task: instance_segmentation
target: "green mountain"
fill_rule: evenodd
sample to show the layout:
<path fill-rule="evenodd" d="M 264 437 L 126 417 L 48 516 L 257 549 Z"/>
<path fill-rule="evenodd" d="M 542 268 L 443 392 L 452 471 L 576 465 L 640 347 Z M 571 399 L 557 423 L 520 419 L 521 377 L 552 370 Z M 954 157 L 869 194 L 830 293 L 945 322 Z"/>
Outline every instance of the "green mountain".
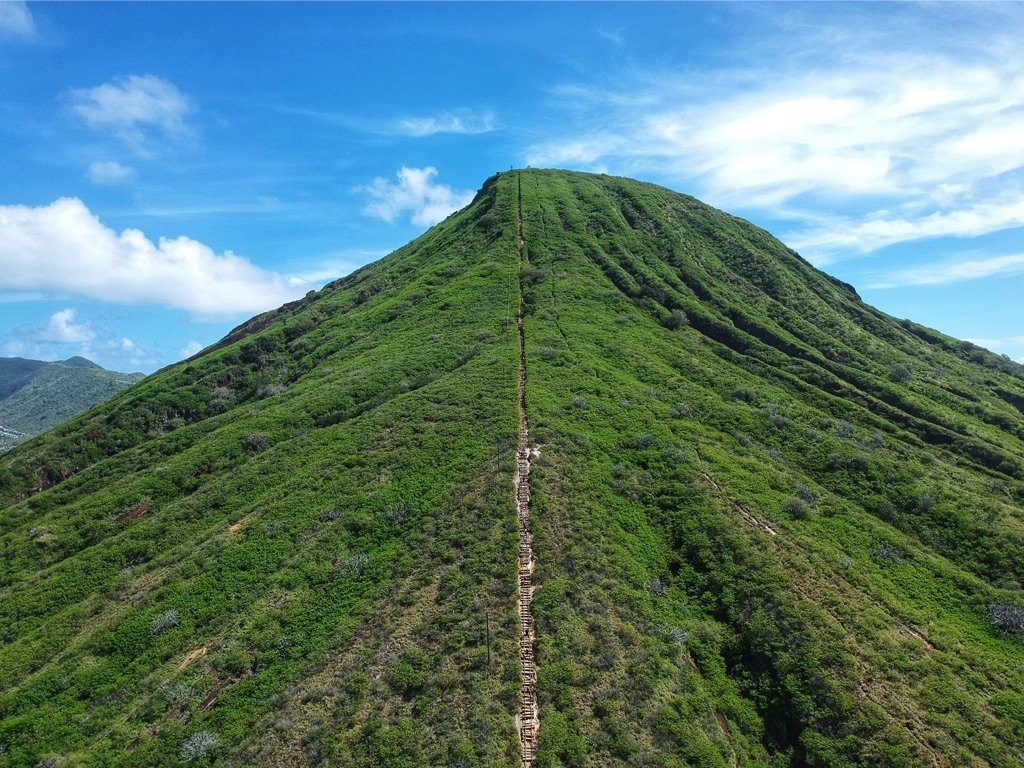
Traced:
<path fill-rule="evenodd" d="M 491 177 L 471 204 L 405 247 L 300 301 L 253 319 L 199 356 L 161 372 L 0 459 L 0 766 L 760 766 L 1016 766 L 1024 763 L 1024 515 L 1024 369 L 983 349 L 879 312 L 757 227 L 663 188 L 605 176 L 525 169 Z"/>
<path fill-rule="evenodd" d="M 0 451 L 5 451 L 28 438 L 47 430 L 87 410 L 143 378 L 139 373 L 126 374 L 107 370 L 84 358 L 76 356 L 62 362 L 48 362 L 18 358 L 0 358 Z"/>

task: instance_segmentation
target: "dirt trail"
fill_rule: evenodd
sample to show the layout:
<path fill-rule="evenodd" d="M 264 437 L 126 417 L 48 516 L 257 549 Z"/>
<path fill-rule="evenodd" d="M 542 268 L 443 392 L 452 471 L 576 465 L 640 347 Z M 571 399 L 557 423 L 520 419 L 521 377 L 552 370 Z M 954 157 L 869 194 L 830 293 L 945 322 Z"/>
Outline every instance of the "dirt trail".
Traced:
<path fill-rule="evenodd" d="M 519 651 L 522 674 L 521 703 L 517 721 L 522 749 L 522 768 L 533 768 L 537 749 L 537 737 L 540 725 L 536 686 L 535 627 L 531 606 L 533 589 L 532 577 L 535 561 L 533 553 L 530 520 L 530 496 L 529 475 L 533 453 L 530 448 L 526 401 L 527 370 L 526 365 L 524 319 L 525 299 L 520 281 L 519 304 L 516 318 L 519 342 L 518 390 L 519 394 L 519 432 L 516 469 L 514 479 L 520 538 L 518 564 L 518 592 L 517 607 L 521 622 Z M 518 209 L 518 264 L 520 271 L 525 261 L 522 212 L 521 182 L 519 182 Z"/>

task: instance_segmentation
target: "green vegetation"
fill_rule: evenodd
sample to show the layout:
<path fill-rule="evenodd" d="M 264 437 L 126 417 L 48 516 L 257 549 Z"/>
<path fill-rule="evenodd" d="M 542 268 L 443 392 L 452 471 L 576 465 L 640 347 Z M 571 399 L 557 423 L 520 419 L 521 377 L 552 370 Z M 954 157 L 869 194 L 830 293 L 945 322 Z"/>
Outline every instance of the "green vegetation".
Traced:
<path fill-rule="evenodd" d="M 52 363 L 20 358 L 0 358 L 0 452 L 8 450 L 17 444 L 80 414 L 143 378 L 141 373 L 128 374 L 108 371 L 82 357 L 74 357 L 65 361 Z"/>
<path fill-rule="evenodd" d="M 754 226 L 662 188 L 604 176 L 530 170 L 492 177 L 471 205 L 396 253 L 294 304 L 253 319 L 194 360 L 168 369 L 0 458 L 0 766 L 307 765 L 372 766 L 517 766 L 520 752 L 514 724 L 519 686 L 515 600 L 518 537 L 512 487 L 517 429 L 517 296 L 524 290 L 530 430 L 540 452 L 532 467 L 541 766 L 1015 766 L 1024 761 L 1024 601 L 1019 566 L 1024 558 L 1024 369 L 978 348 L 881 313 Z M 517 209 L 522 204 L 526 265 L 517 269 Z"/>

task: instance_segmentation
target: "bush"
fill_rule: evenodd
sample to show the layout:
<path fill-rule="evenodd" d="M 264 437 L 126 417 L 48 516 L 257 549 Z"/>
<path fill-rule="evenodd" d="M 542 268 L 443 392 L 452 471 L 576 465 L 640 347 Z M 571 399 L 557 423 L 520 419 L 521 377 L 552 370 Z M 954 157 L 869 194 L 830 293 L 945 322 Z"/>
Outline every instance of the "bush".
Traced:
<path fill-rule="evenodd" d="M 671 330 L 676 330 L 689 324 L 688 318 L 685 312 L 677 309 L 672 311 L 670 315 L 664 320 L 664 326 Z"/>
<path fill-rule="evenodd" d="M 388 678 L 391 686 L 400 693 L 407 696 L 417 692 L 427 685 L 430 679 L 430 657 L 418 647 L 404 651 Z"/>
<path fill-rule="evenodd" d="M 987 606 L 987 617 L 989 622 L 1006 633 L 1020 637 L 1024 637 L 1024 607 L 1007 603 L 994 603 Z"/>
<path fill-rule="evenodd" d="M 828 463 L 830 468 L 835 469 L 841 469 L 857 471 L 865 471 L 868 467 L 868 462 L 865 457 L 858 455 L 843 455 L 832 453 L 828 455 Z"/>
<path fill-rule="evenodd" d="M 785 500 L 782 505 L 783 509 L 794 519 L 805 520 L 810 517 L 810 508 L 808 504 L 800 498 L 794 497 L 790 497 Z"/>
<path fill-rule="evenodd" d="M 216 748 L 219 742 L 219 738 L 213 733 L 208 731 L 200 731 L 187 739 L 182 745 L 181 756 L 186 763 L 206 757 L 210 752 Z"/>
<path fill-rule="evenodd" d="M 260 434 L 249 434 L 245 440 L 245 447 L 247 451 L 255 453 L 265 450 L 270 445 L 269 440 L 266 435 Z"/>
<path fill-rule="evenodd" d="M 888 544 L 882 544 L 872 550 L 871 555 L 876 561 L 883 562 L 902 562 L 905 558 L 905 552 L 901 548 Z"/>
<path fill-rule="evenodd" d="M 739 402 L 753 403 L 757 397 L 756 393 L 752 390 L 748 388 L 737 388 L 731 393 L 730 398 Z"/>
<path fill-rule="evenodd" d="M 912 377 L 912 366 L 909 364 L 896 364 L 889 367 L 889 376 L 890 380 L 896 383 L 905 383 L 910 381 Z"/>
<path fill-rule="evenodd" d="M 526 267 L 521 272 L 521 279 L 524 285 L 535 285 L 541 282 L 547 277 L 547 273 L 545 270 L 532 267 Z"/>
<path fill-rule="evenodd" d="M 159 636 L 169 629 L 175 627 L 180 623 L 180 613 L 175 609 L 169 609 L 159 614 L 152 619 L 150 623 L 150 634 L 154 637 Z"/>
<path fill-rule="evenodd" d="M 637 450 L 645 450 L 653 447 L 657 444 L 657 440 L 654 435 L 645 432 L 643 433 L 639 433 L 635 439 L 634 446 Z"/>
<path fill-rule="evenodd" d="M 794 491 L 797 497 L 805 502 L 807 505 L 812 507 L 817 505 L 818 501 L 818 494 L 806 484 L 799 481 L 794 487 Z"/>
<path fill-rule="evenodd" d="M 686 403 L 678 402 L 673 405 L 673 411 L 675 415 L 680 418 L 684 418 L 692 416 L 692 410 Z"/>
<path fill-rule="evenodd" d="M 776 429 L 784 428 L 786 424 L 786 418 L 779 411 L 779 406 L 775 404 L 769 404 L 762 409 L 761 413 L 769 427 Z"/>
<path fill-rule="evenodd" d="M 340 561 L 338 565 L 339 571 L 343 574 L 350 576 L 357 577 L 361 576 L 369 565 L 369 557 L 364 553 L 354 553 Z"/>

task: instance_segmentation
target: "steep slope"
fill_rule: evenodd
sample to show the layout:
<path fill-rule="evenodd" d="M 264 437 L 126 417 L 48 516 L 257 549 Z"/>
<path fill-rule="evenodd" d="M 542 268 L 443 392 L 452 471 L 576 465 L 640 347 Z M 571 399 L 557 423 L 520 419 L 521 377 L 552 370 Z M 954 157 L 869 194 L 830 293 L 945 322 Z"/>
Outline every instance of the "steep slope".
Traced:
<path fill-rule="evenodd" d="M 85 358 L 74 357 L 61 362 L 47 362 L 14 358 L 0 358 L 0 451 L 7 450 L 22 441 L 57 425 L 104 401 L 142 378 L 142 374 L 129 374 L 106 370 Z"/>
<path fill-rule="evenodd" d="M 492 177 L 471 205 L 396 253 L 302 300 L 249 321 L 208 352 L 158 375 L 0 459 L 0 628 L 0 765 L 174 765 L 201 760 L 217 765 L 913 766 L 1018 765 L 1024 758 L 1024 675 L 1021 639 L 991 624 L 989 606 L 1021 604 L 1024 383 L 1020 366 L 874 309 L 756 227 L 662 188 L 603 176 L 529 170 Z"/>

